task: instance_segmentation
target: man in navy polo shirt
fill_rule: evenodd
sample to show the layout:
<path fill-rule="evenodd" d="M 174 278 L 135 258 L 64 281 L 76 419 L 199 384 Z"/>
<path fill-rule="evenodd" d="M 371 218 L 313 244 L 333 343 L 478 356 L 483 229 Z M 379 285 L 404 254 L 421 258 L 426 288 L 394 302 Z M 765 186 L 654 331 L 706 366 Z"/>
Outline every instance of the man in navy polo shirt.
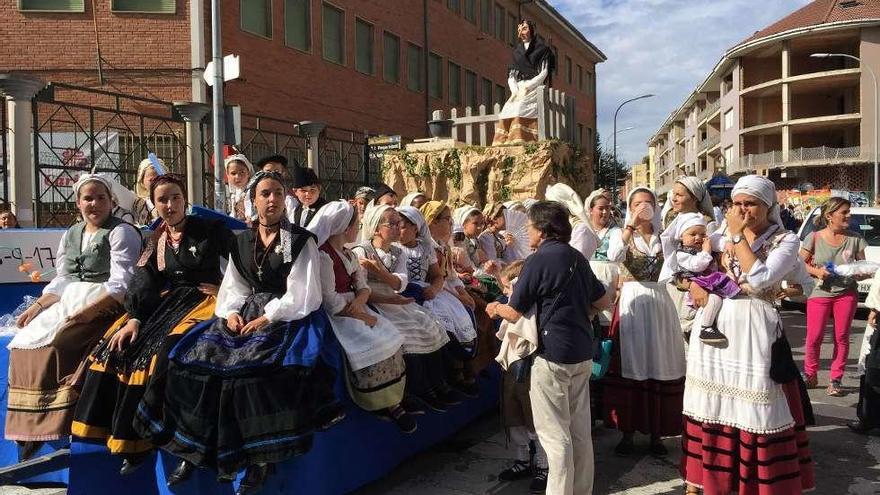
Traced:
<path fill-rule="evenodd" d="M 567 210 L 559 203 L 539 200 L 529 211 L 528 231 L 531 247 L 537 250 L 527 258 L 514 287 L 509 304 L 492 303 L 487 306 L 489 316 L 515 322 L 532 307 L 536 307 L 539 336 L 539 345 L 531 372 L 530 395 L 536 432 L 548 456 L 549 470 L 546 493 L 550 495 L 587 495 L 592 493 L 594 471 L 591 431 L 589 388 L 593 354 L 591 316 L 611 305 L 603 286 L 596 278 L 584 256 L 568 244 L 572 233 Z"/>

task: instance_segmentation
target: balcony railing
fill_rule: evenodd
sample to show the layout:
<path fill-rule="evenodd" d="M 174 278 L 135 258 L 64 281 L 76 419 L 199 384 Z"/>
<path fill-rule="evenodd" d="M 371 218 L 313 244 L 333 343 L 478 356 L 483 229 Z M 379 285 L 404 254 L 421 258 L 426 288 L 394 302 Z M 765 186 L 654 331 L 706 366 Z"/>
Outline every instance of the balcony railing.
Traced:
<path fill-rule="evenodd" d="M 753 171 L 759 168 L 776 168 L 796 164 L 807 164 L 811 162 L 830 165 L 851 162 L 863 157 L 863 153 L 868 151 L 859 146 L 840 148 L 824 147 L 802 148 L 804 147 L 789 150 L 788 158 L 783 160 L 783 152 L 779 150 L 758 154 L 752 154 L 740 157 L 739 161 L 728 166 L 728 173 L 735 173 L 747 171 Z"/>
<path fill-rule="evenodd" d="M 715 102 L 711 103 L 703 110 L 699 113 L 697 119 L 697 123 L 701 122 L 707 117 L 712 114 L 720 108 L 720 100 L 716 100 Z"/>
<path fill-rule="evenodd" d="M 716 135 L 711 137 L 710 137 L 701 141 L 701 150 L 704 150 L 712 148 L 716 145 L 720 143 L 720 135 Z"/>

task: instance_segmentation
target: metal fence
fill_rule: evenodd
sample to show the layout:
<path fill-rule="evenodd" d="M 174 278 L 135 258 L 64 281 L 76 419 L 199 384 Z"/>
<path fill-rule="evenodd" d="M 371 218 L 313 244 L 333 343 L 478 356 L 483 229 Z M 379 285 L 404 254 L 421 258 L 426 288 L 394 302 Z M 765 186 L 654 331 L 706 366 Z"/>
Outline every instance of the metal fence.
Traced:
<path fill-rule="evenodd" d="M 333 127 L 326 127 L 319 139 L 319 151 L 318 155 L 319 167 L 318 174 L 322 181 L 323 194 L 326 199 L 331 200 L 341 198 L 352 198 L 357 188 L 366 184 L 375 184 L 381 180 L 377 167 L 371 167 L 368 144 L 367 134 Z"/>
<path fill-rule="evenodd" d="M 173 173 L 186 173 L 186 140 L 184 123 L 174 117 L 171 103 L 163 101 L 57 83 L 53 83 L 38 94 L 33 105 L 36 206 L 35 219 L 38 227 L 68 226 L 75 222 L 77 214 L 72 188 L 79 175 L 86 172 L 109 173 L 126 187 L 133 188 L 139 164 L 151 151 L 164 161 L 167 168 Z"/>

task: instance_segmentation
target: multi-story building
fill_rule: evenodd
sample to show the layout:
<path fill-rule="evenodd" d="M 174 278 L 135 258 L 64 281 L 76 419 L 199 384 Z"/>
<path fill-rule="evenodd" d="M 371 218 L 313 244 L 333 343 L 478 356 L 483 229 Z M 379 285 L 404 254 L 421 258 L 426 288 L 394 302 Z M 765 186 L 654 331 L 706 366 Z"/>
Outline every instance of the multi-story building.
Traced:
<path fill-rule="evenodd" d="M 245 112 L 296 121 L 319 120 L 333 126 L 376 134 L 399 134 L 407 138 L 423 137 L 432 110 L 505 102 L 509 92 L 506 81 L 519 18 L 529 18 L 536 22 L 538 36 L 547 42 L 558 56 L 552 85 L 575 98 L 577 139 L 591 150 L 596 128 L 596 64 L 605 60 L 603 53 L 545 0 L 401 0 L 395 1 L 353 0 L 243 0 L 222 2 L 222 44 L 224 53 L 241 56 L 241 77 L 225 85 L 227 102 L 240 105 Z M 0 72 L 30 73 L 48 81 L 64 82 L 163 100 L 207 101 L 211 93 L 200 78 L 211 50 L 209 1 L 201 0 L 17 0 L 0 4 L 0 40 Z"/>
<path fill-rule="evenodd" d="M 633 188 L 638 187 L 651 187 L 651 184 L 649 172 L 649 164 L 646 162 L 640 162 L 631 166 L 630 175 L 629 179 Z"/>
<path fill-rule="evenodd" d="M 870 68 L 880 72 L 880 2 L 855 0 L 816 0 L 755 34 L 728 50 L 702 82 L 668 118 L 649 141 L 656 164 L 656 186 L 659 193 L 667 193 L 677 175 L 690 174 L 709 180 L 716 171 L 734 175 L 756 172 L 771 177 L 779 188 L 796 188 L 807 184 L 865 191 L 871 190 L 872 173 L 868 163 L 872 162 L 876 143 L 874 122 L 877 104 Z"/>

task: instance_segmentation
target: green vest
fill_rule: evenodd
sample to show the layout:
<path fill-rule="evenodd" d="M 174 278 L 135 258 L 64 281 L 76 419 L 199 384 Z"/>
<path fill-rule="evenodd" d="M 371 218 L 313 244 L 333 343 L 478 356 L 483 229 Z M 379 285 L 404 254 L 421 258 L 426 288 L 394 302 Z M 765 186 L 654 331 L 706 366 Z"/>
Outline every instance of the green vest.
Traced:
<path fill-rule="evenodd" d="M 95 233 L 88 245 L 82 246 L 83 239 L 86 222 L 77 223 L 69 229 L 65 241 L 65 255 L 63 261 L 68 273 L 81 281 L 97 283 L 106 282 L 110 275 L 110 252 L 109 233 L 117 226 L 125 222 L 111 215 L 106 222 Z"/>

